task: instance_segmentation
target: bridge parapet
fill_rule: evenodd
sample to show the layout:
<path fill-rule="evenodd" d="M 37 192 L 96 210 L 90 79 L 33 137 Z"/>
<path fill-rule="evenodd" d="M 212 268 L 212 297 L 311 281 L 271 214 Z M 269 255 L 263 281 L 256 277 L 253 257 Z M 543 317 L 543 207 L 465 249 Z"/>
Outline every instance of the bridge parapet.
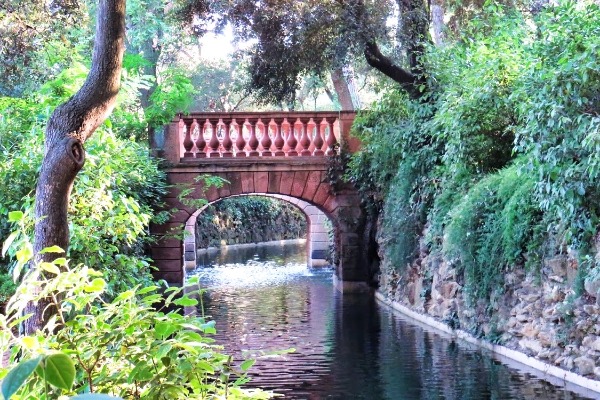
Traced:
<path fill-rule="evenodd" d="M 339 151 L 339 145 L 352 152 L 356 151 L 359 145 L 358 141 L 350 136 L 350 128 L 355 116 L 355 112 L 270 112 L 192 113 L 188 115 L 178 115 L 167 128 L 167 135 L 162 156 L 173 164 L 193 162 L 212 162 L 217 158 L 302 158 L 332 155 Z"/>

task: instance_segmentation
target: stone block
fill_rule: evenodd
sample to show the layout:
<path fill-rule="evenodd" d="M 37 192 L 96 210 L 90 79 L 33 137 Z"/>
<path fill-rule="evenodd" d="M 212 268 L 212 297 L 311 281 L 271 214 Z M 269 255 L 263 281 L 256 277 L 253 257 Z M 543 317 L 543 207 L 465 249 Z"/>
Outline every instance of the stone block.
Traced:
<path fill-rule="evenodd" d="M 311 253 L 311 259 L 326 259 L 328 255 L 328 251 L 323 249 L 321 250 L 313 250 Z"/>
<path fill-rule="evenodd" d="M 154 266 L 157 267 L 160 272 L 178 272 L 183 271 L 182 262 L 181 258 L 178 260 L 155 260 Z"/>
<path fill-rule="evenodd" d="M 183 270 L 179 271 L 162 271 L 153 271 L 152 275 L 153 275 L 154 280 L 160 280 L 162 279 L 169 283 L 169 284 L 178 286 L 183 285 L 184 278 L 184 274 Z"/>
<path fill-rule="evenodd" d="M 295 173 L 293 172 L 285 171 L 283 172 L 282 172 L 280 184 L 279 189 L 279 193 L 287 195 L 290 195 L 294 181 L 294 177 Z"/>
<path fill-rule="evenodd" d="M 322 171 L 311 171 L 308 175 L 306 180 L 306 184 L 302 193 L 301 196 L 304 199 L 311 201 L 315 195 L 319 186 L 321 183 L 322 175 Z"/>
<path fill-rule="evenodd" d="M 196 178 L 197 174 L 192 172 L 182 172 L 172 171 L 167 174 L 167 183 L 171 185 L 186 185 L 195 183 L 194 178 Z"/>
<path fill-rule="evenodd" d="M 191 214 L 185 210 L 179 210 L 173 214 L 169 219 L 169 222 L 173 222 L 172 223 L 176 222 L 181 223 L 185 223 L 189 219 Z M 152 230 L 152 229 L 153 228 L 149 229 Z"/>
<path fill-rule="evenodd" d="M 295 171 L 294 177 L 290 195 L 296 197 L 301 197 L 304 191 L 306 185 L 309 172 L 305 171 Z"/>
<path fill-rule="evenodd" d="M 323 206 L 325 202 L 328 198 L 329 196 L 330 186 L 326 183 L 321 183 L 318 188 L 312 200 L 314 203 L 318 205 Z"/>
<path fill-rule="evenodd" d="M 269 173 L 264 171 L 259 171 L 261 172 L 257 172 L 253 173 L 254 184 L 254 188 L 257 193 L 264 193 L 268 192 L 269 182 Z"/>
<path fill-rule="evenodd" d="M 230 195 L 237 195 L 243 193 L 242 184 L 241 174 L 238 172 L 231 172 L 233 173 L 228 173 L 226 179 L 229 181 Z"/>
<path fill-rule="evenodd" d="M 181 234 L 185 227 L 185 225 L 181 222 L 170 222 L 163 224 L 159 225 L 153 224 L 150 228 L 150 232 L 153 234 Z"/>
<path fill-rule="evenodd" d="M 181 248 L 181 243 L 182 243 L 180 239 L 171 237 L 169 236 L 164 237 L 162 236 L 158 236 L 157 242 L 152 246 L 157 248 L 164 247 L 172 247 Z"/>
<path fill-rule="evenodd" d="M 166 247 L 160 248 L 154 248 L 154 246 L 151 250 L 151 256 L 153 260 L 180 260 L 182 256 L 182 251 L 180 247 L 164 248 Z"/>
<path fill-rule="evenodd" d="M 282 173 L 280 172 L 269 172 L 268 175 L 269 179 L 268 184 L 268 188 L 267 192 L 270 193 L 279 193 L 280 184 L 281 180 Z"/>
<path fill-rule="evenodd" d="M 311 241 L 316 242 L 328 242 L 329 240 L 328 234 L 326 233 L 316 233 L 312 234 L 311 232 L 310 239 Z"/>
<path fill-rule="evenodd" d="M 253 193 L 255 192 L 254 185 L 254 177 L 252 172 L 241 172 L 240 174 L 242 190 L 242 193 Z"/>
<path fill-rule="evenodd" d="M 336 209 L 337 209 L 339 205 L 337 199 L 337 197 L 333 195 L 330 195 L 323 204 L 323 208 L 328 212 L 330 213 L 334 213 Z"/>

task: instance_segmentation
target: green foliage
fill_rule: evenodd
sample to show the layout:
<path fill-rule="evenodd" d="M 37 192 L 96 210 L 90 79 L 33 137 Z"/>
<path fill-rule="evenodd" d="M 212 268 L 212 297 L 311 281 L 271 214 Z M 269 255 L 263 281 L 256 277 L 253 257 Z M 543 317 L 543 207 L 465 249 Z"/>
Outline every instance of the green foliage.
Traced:
<path fill-rule="evenodd" d="M 579 276 L 576 283 L 578 291 L 588 275 L 597 270 L 589 254 L 599 221 L 600 135 L 600 69 L 596 55 L 599 45 L 600 7 L 594 3 L 564 1 L 537 11 L 534 17 L 524 17 L 514 10 L 509 12 L 494 6 L 478 11 L 479 17 L 471 22 L 458 41 L 427 49 L 423 59 L 431 92 L 418 102 L 410 101 L 396 92 L 388 93 L 382 101 L 356 119 L 354 132 L 363 142 L 362 150 L 353 157 L 347 177 L 358 186 L 364 198 L 383 207 L 382 237 L 386 255 L 393 259 L 392 265 L 405 265 L 414 258 L 417 238 L 426 227 L 426 244 L 455 260 L 470 299 L 490 297 L 495 288 L 502 288 L 502 273 L 513 267 L 527 266 L 538 270 L 541 256 L 571 247 L 579 250 Z"/>
<path fill-rule="evenodd" d="M 291 239 L 306 237 L 307 227 L 306 216 L 296 207 L 284 201 L 261 196 L 240 196 L 222 200 L 209 206 L 198 216 L 197 227 L 197 238 L 199 247 L 220 246 L 224 241 L 228 244 L 251 243 L 274 240 Z"/>
<path fill-rule="evenodd" d="M 23 0 L 4 0 L 0 6 L 0 96 L 21 96 L 30 94 L 36 91 L 42 83 L 57 76 L 62 70 L 72 63 L 81 60 L 80 52 L 85 51 L 90 52 L 91 25 L 87 13 L 86 2 L 66 1 L 53 1 L 51 5 L 39 1 Z"/>
<path fill-rule="evenodd" d="M 175 112 L 187 112 L 192 101 L 192 95 L 194 89 L 189 78 L 181 72 L 176 70 L 168 70 L 163 74 L 161 83 L 152 94 L 150 98 L 151 105 L 145 111 L 147 124 L 154 127 L 161 126 L 167 124 L 173 119 Z"/>
<path fill-rule="evenodd" d="M 528 176 L 520 173 L 518 165 L 513 165 L 493 174 L 488 175 L 472 187 L 455 205 L 449 214 L 449 222 L 445 231 L 446 237 L 444 252 L 451 258 L 457 258 L 458 268 L 464 279 L 465 292 L 471 300 L 479 298 L 488 298 L 494 290 L 502 291 L 504 273 L 513 267 L 524 264 L 524 254 L 541 244 L 534 233 L 539 233 L 535 228 L 541 221 L 541 215 L 533 191 L 535 181 Z M 539 260 L 529 259 L 532 263 Z"/>
<path fill-rule="evenodd" d="M 139 144 L 117 138 L 114 132 L 105 124 L 86 144 L 87 156 L 85 165 L 73 187 L 69 206 L 71 243 L 68 256 L 76 263 L 83 263 L 104 270 L 110 283 L 108 292 L 113 294 L 137 284 L 151 281 L 149 261 L 142 257 L 144 243 L 148 238 L 147 229 L 154 211 L 166 190 L 165 173 L 159 170 L 157 161 L 149 157 L 147 148 Z M 33 225 L 33 197 L 36 178 L 43 152 L 43 122 L 47 117 L 51 108 L 73 94 L 85 77 L 86 69 L 80 65 L 61 73 L 56 81 L 46 83 L 35 98 L 27 99 L 0 98 L 0 177 L 3 182 L 10 182 L 0 193 L 0 237 L 14 240 L 12 224 L 8 217 L 10 210 L 24 209 L 29 233 Z M 0 276 L 7 277 L 16 265 L 5 258 L 0 265 Z M 6 298 L 15 287 L 8 281 L 3 281 L 0 291 L 0 297 Z M 9 256 L 16 257 L 15 252 L 9 252 Z"/>
<path fill-rule="evenodd" d="M 215 333 L 214 322 L 200 317 L 184 316 L 168 309 L 197 306 L 199 290 L 191 287 L 183 294 L 183 289 L 136 286 L 121 293 L 109 303 L 101 301 L 107 284 L 100 273 L 84 266 L 70 268 L 67 263 L 56 262 L 39 264 L 30 271 L 7 306 L 7 315 L 0 315 L 0 353 L 10 352 L 14 369 L 0 368 L 3 397 L 9 400 L 14 393 L 20 399 L 51 399 L 63 395 L 75 396 L 79 399 L 106 399 L 115 397 L 93 395 L 89 393 L 106 393 L 128 399 L 183 399 L 196 398 L 265 399 L 270 397 L 270 393 L 241 389 L 240 385 L 247 382 L 246 371 L 252 365 L 250 360 L 235 365 L 230 356 L 223 354 L 210 335 Z M 41 331 L 32 336 L 16 336 L 12 330 L 29 316 L 21 317 L 27 303 L 47 298 L 56 312 L 48 321 Z"/>
<path fill-rule="evenodd" d="M 592 236 L 596 234 L 600 212 L 600 151 L 600 65 L 597 54 L 600 43 L 600 7 L 596 4 L 566 1 L 555 7 L 548 7 L 536 20 L 537 27 L 535 39 L 528 48 L 534 59 L 522 76 L 520 90 L 513 95 L 519 105 L 518 111 L 525 122 L 519 127 L 515 150 L 531 155 L 526 171 L 539 177 L 535 187 L 541 206 L 551 217 L 552 229 L 564 238 L 564 242 L 577 247 L 587 247 Z"/>

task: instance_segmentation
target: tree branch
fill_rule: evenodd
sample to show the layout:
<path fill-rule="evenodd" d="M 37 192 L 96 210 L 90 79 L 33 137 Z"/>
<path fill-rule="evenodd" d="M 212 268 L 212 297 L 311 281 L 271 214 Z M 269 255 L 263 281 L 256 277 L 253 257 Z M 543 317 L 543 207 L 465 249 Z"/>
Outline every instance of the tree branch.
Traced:
<path fill-rule="evenodd" d="M 397 65 L 388 57 L 383 54 L 376 43 L 372 41 L 365 43 L 364 53 L 367 63 L 371 66 L 401 85 L 401 87 L 407 91 L 412 98 L 417 98 L 421 95 L 416 86 L 418 80 L 417 77 L 410 72 Z"/>

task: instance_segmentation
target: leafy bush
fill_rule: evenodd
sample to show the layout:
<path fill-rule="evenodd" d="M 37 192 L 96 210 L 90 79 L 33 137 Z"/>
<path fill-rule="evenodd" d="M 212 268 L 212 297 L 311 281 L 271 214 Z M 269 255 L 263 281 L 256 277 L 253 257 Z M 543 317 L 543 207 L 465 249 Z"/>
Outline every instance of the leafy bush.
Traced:
<path fill-rule="evenodd" d="M 66 259 L 60 258 L 51 263 L 41 263 L 30 271 L 7 306 L 6 316 L 0 314 L 0 355 L 9 352 L 14 369 L 0 368 L 3 395 L 9 399 L 14 393 L 21 399 L 50 399 L 80 393 L 105 393 L 127 399 L 182 399 L 199 398 L 262 399 L 269 398 L 271 394 L 257 390 L 244 390 L 239 386 L 247 381 L 245 372 L 253 363 L 252 359 L 235 365 L 230 356 L 223 354 L 210 335 L 215 333 L 214 322 L 201 317 L 183 316 L 168 308 L 197 307 L 196 291 L 188 288 L 189 294 L 183 294 L 182 289 L 170 288 L 164 290 L 156 286 L 142 287 L 136 286 L 121 293 L 111 302 L 101 301 L 107 284 L 100 273 L 84 266 L 70 268 Z M 16 336 L 13 331 L 25 318 L 21 318 L 28 303 L 42 301 L 47 298 L 56 312 L 47 322 L 43 329 L 32 336 Z"/>
<path fill-rule="evenodd" d="M 427 67 L 428 93 L 417 103 L 396 92 L 390 92 L 384 100 L 357 118 L 353 131 L 363 142 L 362 150 L 353 156 L 347 176 L 368 200 L 382 206 L 384 212 L 382 226 L 386 257 L 392 258 L 392 265 L 406 265 L 415 255 L 417 239 L 424 225 L 429 227 L 426 241 L 432 251 L 441 251 L 456 260 L 471 299 L 489 297 L 494 288 L 502 286 L 502 273 L 512 266 L 538 267 L 542 252 L 564 251 L 567 247 L 579 249 L 580 263 L 578 285 L 597 269 L 590 254 L 600 218 L 600 116 L 600 67 L 596 56 L 600 43 L 600 6 L 591 2 L 566 1 L 544 7 L 532 17 L 490 6 L 480 18 L 472 21 L 460 41 L 429 49 L 422 59 Z"/>
<path fill-rule="evenodd" d="M 445 231 L 444 253 L 449 257 L 459 259 L 458 268 L 464 279 L 465 290 L 470 299 L 488 298 L 494 290 L 502 291 L 504 274 L 511 268 L 525 263 L 524 254 L 534 255 L 533 250 L 540 245 L 538 224 L 542 222 L 541 215 L 533 191 L 535 181 L 524 174 L 519 173 L 519 165 L 513 165 L 493 174 L 488 175 L 470 189 L 450 211 L 449 223 Z M 529 259 L 532 264 L 540 260 Z"/>
<path fill-rule="evenodd" d="M 519 91 L 513 95 L 519 105 L 518 110 L 523 121 L 518 130 L 516 150 L 529 155 L 528 172 L 538 177 L 535 188 L 541 207 L 551 216 L 552 230 L 562 236 L 565 243 L 577 247 L 589 247 L 589 240 L 596 234 L 600 213 L 600 63 L 597 54 L 600 43 L 600 8 L 597 4 L 566 1 L 555 7 L 548 7 L 536 19 L 537 29 L 535 38 L 528 48 L 534 59 L 523 74 Z"/>

